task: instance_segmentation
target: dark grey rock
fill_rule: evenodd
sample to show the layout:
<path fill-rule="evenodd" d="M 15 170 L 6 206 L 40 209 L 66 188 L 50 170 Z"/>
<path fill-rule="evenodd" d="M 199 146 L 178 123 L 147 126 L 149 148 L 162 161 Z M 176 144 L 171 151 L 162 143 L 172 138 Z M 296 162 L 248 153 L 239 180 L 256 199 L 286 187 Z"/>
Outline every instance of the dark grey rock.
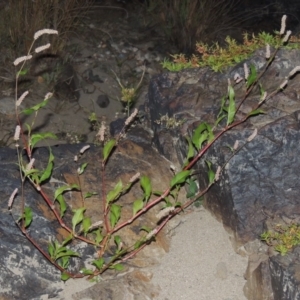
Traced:
<path fill-rule="evenodd" d="M 258 128 L 258 135 L 231 159 L 223 173 L 220 182 L 212 187 L 205 198 L 205 206 L 223 223 L 225 228 L 234 236 L 236 249 L 249 242 L 260 238 L 260 234 L 271 227 L 278 221 L 300 222 L 299 196 L 300 154 L 299 141 L 300 135 L 299 102 L 300 86 L 298 77 L 289 82 L 287 89 L 275 95 L 262 106 L 265 114 L 253 118 L 225 134 L 215 142 L 203 158 L 195 166 L 199 184 L 202 189 L 207 186 L 207 176 L 206 159 L 212 162 L 215 170 L 228 161 L 232 154 L 227 145 L 233 147 L 236 140 L 240 140 L 240 145 L 244 144 L 255 128 Z M 193 130 L 203 121 L 213 125 L 220 108 L 221 98 L 227 93 L 228 77 L 233 81 L 234 73 L 244 74 L 243 62 L 232 68 L 228 68 L 225 74 L 214 73 L 208 69 L 188 70 L 177 73 L 168 73 L 154 77 L 149 87 L 149 97 L 145 107 L 148 114 L 148 124 L 154 132 L 154 143 L 160 153 L 176 164 L 181 165 L 186 156 L 187 144 L 184 135 L 191 135 Z M 247 299 L 298 299 L 299 277 L 298 260 L 293 260 L 295 267 L 292 271 L 289 262 L 291 253 L 279 259 L 271 255 L 270 259 L 263 258 L 256 268 L 249 268 L 248 279 L 254 281 L 247 283 Z M 300 63 L 300 51 L 279 50 L 275 60 L 266 72 L 261 81 L 263 87 L 269 94 L 277 89 L 292 69 Z M 238 119 L 249 113 L 259 100 L 259 90 L 254 88 L 253 93 L 249 96 L 237 117 Z M 259 50 L 245 63 L 254 65 L 259 73 L 265 69 L 265 50 Z M 163 122 L 158 122 L 163 114 L 175 119 L 184 119 L 185 123 L 177 128 L 167 129 Z M 234 86 L 237 104 L 245 93 L 244 83 Z M 262 286 L 257 289 L 260 277 Z"/>

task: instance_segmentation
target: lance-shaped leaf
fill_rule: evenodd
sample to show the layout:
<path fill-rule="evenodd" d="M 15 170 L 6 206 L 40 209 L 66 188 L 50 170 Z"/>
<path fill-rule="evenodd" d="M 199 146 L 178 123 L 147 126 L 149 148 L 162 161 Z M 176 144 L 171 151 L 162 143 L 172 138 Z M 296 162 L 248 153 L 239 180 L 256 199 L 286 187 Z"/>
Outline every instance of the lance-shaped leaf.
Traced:
<path fill-rule="evenodd" d="M 83 268 L 80 270 L 80 274 L 81 273 L 85 275 L 93 275 L 94 274 L 93 270 L 87 269 L 88 268 Z"/>
<path fill-rule="evenodd" d="M 84 194 L 84 199 L 87 199 L 92 197 L 93 196 L 97 195 L 99 193 L 95 192 L 88 192 Z"/>
<path fill-rule="evenodd" d="M 135 216 L 137 212 L 139 212 L 142 208 L 143 210 L 144 204 L 144 203 L 143 199 L 138 199 L 134 201 L 133 206 L 133 216 Z"/>
<path fill-rule="evenodd" d="M 261 114 L 265 114 L 265 112 L 261 109 L 257 109 L 252 111 L 248 114 L 249 118 L 251 116 L 255 116 Z"/>
<path fill-rule="evenodd" d="M 33 216 L 32 218 L 32 212 L 31 208 L 27 207 L 25 207 L 24 210 L 22 217 L 19 218 L 19 221 L 23 219 L 24 221 L 24 227 L 26 228 L 31 224 Z"/>
<path fill-rule="evenodd" d="M 52 173 L 53 167 L 54 155 L 52 153 L 51 148 L 49 148 L 49 157 L 47 166 L 40 178 L 40 183 L 41 183 L 46 180 L 49 179 Z"/>
<path fill-rule="evenodd" d="M 63 194 L 64 192 L 74 190 L 80 190 L 79 186 L 77 184 L 74 184 L 70 185 L 66 185 L 61 187 L 56 190 L 54 195 L 54 199 L 57 199 L 58 196 Z"/>
<path fill-rule="evenodd" d="M 113 264 L 110 268 L 109 266 L 110 269 L 114 269 L 118 271 L 122 271 L 124 268 L 125 267 L 121 264 L 119 263 L 114 265 Z"/>
<path fill-rule="evenodd" d="M 210 161 L 206 160 L 206 164 L 207 164 L 209 171 L 208 169 L 208 174 L 209 184 L 212 184 L 214 182 L 215 178 L 215 174 L 212 169 L 211 166 L 212 168 L 212 163 Z"/>
<path fill-rule="evenodd" d="M 188 198 L 194 197 L 198 191 L 198 187 L 196 181 L 189 178 L 186 182 L 188 183 L 188 190 L 186 196 Z"/>
<path fill-rule="evenodd" d="M 108 192 L 106 199 L 107 203 L 109 203 L 115 200 L 119 197 L 121 193 L 123 188 L 123 184 L 121 180 L 120 179 L 116 185 L 115 185 L 114 189 Z"/>
<path fill-rule="evenodd" d="M 64 272 L 64 273 L 61 274 L 61 280 L 63 281 L 67 281 L 70 277 L 70 275 Z"/>
<path fill-rule="evenodd" d="M 47 133 L 40 133 L 32 134 L 30 139 L 29 143 L 32 148 L 40 141 L 48 138 L 53 139 L 57 139 L 57 136 L 54 134 L 50 132 L 45 132 Z"/>
<path fill-rule="evenodd" d="M 246 85 L 247 89 L 254 83 L 256 82 L 257 78 L 257 72 L 255 67 L 252 63 L 250 66 L 250 73 L 247 79 L 247 83 Z"/>
<path fill-rule="evenodd" d="M 192 142 L 197 150 L 201 149 L 202 145 L 207 139 L 208 134 L 207 131 L 207 125 L 204 121 L 204 123 L 201 123 L 195 130 L 192 136 Z"/>
<path fill-rule="evenodd" d="M 140 184 L 144 192 L 145 200 L 148 201 L 151 195 L 152 191 L 152 187 L 151 183 L 150 178 L 146 176 L 142 176 L 140 179 Z"/>
<path fill-rule="evenodd" d="M 116 235 L 114 238 L 114 241 L 117 247 L 117 252 L 119 252 L 121 250 L 122 246 L 122 242 L 120 236 Z"/>
<path fill-rule="evenodd" d="M 172 188 L 177 185 L 180 184 L 184 183 L 187 179 L 189 176 L 191 172 L 191 170 L 186 170 L 182 171 L 178 173 L 173 177 L 171 181 L 170 186 Z"/>
<path fill-rule="evenodd" d="M 189 165 L 188 164 L 190 160 L 194 155 L 194 149 L 193 144 L 191 140 L 187 135 L 186 138 L 186 139 L 188 143 L 188 151 L 187 156 L 185 162 L 183 166 Z"/>
<path fill-rule="evenodd" d="M 74 256 L 79 256 L 79 254 L 71 250 L 66 248 L 67 247 L 62 247 L 57 251 L 56 260 L 57 260 L 63 257 Z"/>
<path fill-rule="evenodd" d="M 95 234 L 96 238 L 95 236 L 95 243 L 100 244 L 100 243 L 103 239 L 103 235 L 101 234 L 101 230 L 98 228 L 97 230 L 93 230 L 92 233 Z"/>
<path fill-rule="evenodd" d="M 112 139 L 110 140 L 104 145 L 103 152 L 103 162 L 107 162 L 106 161 L 111 153 L 111 151 L 112 151 L 116 144 L 116 140 Z"/>
<path fill-rule="evenodd" d="M 229 86 L 228 89 L 228 95 L 229 101 L 227 117 L 227 125 L 229 125 L 233 122 L 235 115 L 236 111 L 235 98 L 234 88 L 233 90 L 232 86 Z"/>
<path fill-rule="evenodd" d="M 37 111 L 41 108 L 42 108 L 47 105 L 48 101 L 49 100 L 45 100 L 41 102 L 28 109 L 23 110 L 22 113 L 27 114 L 25 115 L 29 115 L 36 111 Z"/>
<path fill-rule="evenodd" d="M 75 231 L 75 227 L 81 222 L 82 222 L 86 208 L 83 207 L 78 209 L 74 210 L 73 209 L 74 215 L 72 218 L 72 227 L 74 233 Z"/>
<path fill-rule="evenodd" d="M 62 196 L 61 194 L 57 196 L 55 200 L 58 201 L 60 208 L 60 215 L 61 219 L 63 217 L 66 210 L 67 210 L 67 206 L 65 201 L 63 195 Z"/>
<path fill-rule="evenodd" d="M 78 168 L 77 173 L 80 175 L 83 173 L 86 168 L 88 164 L 89 163 L 84 163 Z"/>
<path fill-rule="evenodd" d="M 103 259 L 102 257 L 98 259 L 93 261 L 92 264 L 95 265 L 98 270 L 101 270 L 103 268 L 104 262 L 104 257 Z"/>
<path fill-rule="evenodd" d="M 86 236 L 91 226 L 91 219 L 89 217 L 85 217 L 82 222 L 82 225 L 83 231 L 85 235 Z"/>
<path fill-rule="evenodd" d="M 110 221 L 111 227 L 115 227 L 115 226 L 119 220 L 121 215 L 121 206 L 114 204 L 113 203 L 110 207 Z"/>

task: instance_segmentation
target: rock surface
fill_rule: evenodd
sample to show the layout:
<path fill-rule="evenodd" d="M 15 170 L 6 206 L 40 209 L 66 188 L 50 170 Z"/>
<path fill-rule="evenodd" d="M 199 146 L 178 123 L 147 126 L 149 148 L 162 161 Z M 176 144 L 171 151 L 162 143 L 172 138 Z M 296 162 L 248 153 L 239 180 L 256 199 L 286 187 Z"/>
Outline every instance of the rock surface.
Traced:
<path fill-rule="evenodd" d="M 233 237 L 236 250 L 239 251 L 255 240 L 267 229 L 272 229 L 279 220 L 285 224 L 293 222 L 299 223 L 299 189 L 298 178 L 300 163 L 298 142 L 300 137 L 299 128 L 299 95 L 300 87 L 298 77 L 288 82 L 288 87 L 271 98 L 261 107 L 266 113 L 256 117 L 227 133 L 210 148 L 205 158 L 212 162 L 216 169 L 218 165 L 223 166 L 233 153 L 228 149 L 238 140 L 243 145 L 256 127 L 259 131 L 254 140 L 248 143 L 230 160 L 222 174 L 222 178 L 219 184 L 214 185 L 206 196 L 205 205 L 223 224 Z M 185 71 L 178 73 L 163 74 L 154 78 L 150 84 L 148 101 L 145 106 L 149 116 L 149 123 L 154 133 L 154 140 L 158 150 L 175 164 L 180 165 L 185 157 L 187 149 L 184 135 L 189 134 L 203 121 L 213 124 L 219 111 L 221 98 L 226 94 L 228 77 L 233 81 L 234 74 L 238 73 L 243 76 L 243 63 L 227 70 L 225 74 L 217 74 L 207 69 Z M 274 256 L 269 257 L 267 250 L 260 245 L 261 253 L 255 253 L 261 257 L 256 270 L 253 266 L 251 259 L 258 261 L 253 252 L 250 257 L 251 270 L 252 274 L 248 274 L 247 293 L 248 299 L 295 299 L 300 282 L 298 273 L 290 268 L 288 262 L 294 254 L 290 254 L 284 257 Z M 261 80 L 263 88 L 270 93 L 277 89 L 294 67 L 300 64 L 300 51 L 280 50 L 276 56 L 275 60 Z M 259 100 L 258 90 L 253 92 L 246 101 L 236 118 L 240 118 L 251 110 Z M 248 66 L 253 63 L 259 74 L 264 68 L 265 62 L 264 51 L 257 51 L 253 57 L 247 61 Z M 204 160 L 197 164 L 199 186 L 204 188 L 208 182 Z M 171 127 L 161 120 L 161 115 L 167 115 L 169 119 L 184 120 L 184 125 Z M 245 92 L 243 82 L 234 86 L 237 104 Z M 252 287 L 257 287 L 259 281 L 261 286 L 259 292 Z"/>
<path fill-rule="evenodd" d="M 20 185 L 19 172 L 16 165 L 17 157 L 15 152 L 7 148 L 0 148 L 1 178 L 2 203 L 0 213 L 0 230 L 1 240 L 0 251 L 1 285 L 0 296 L 9 299 L 39 299 L 47 294 L 49 298 L 59 297 L 63 290 L 64 286 L 60 279 L 60 273 L 50 264 L 43 257 L 22 234 L 15 224 L 7 209 L 7 200 L 14 189 Z M 148 133 L 136 127 L 128 135 L 128 139 L 121 141 L 117 149 L 108 164 L 106 175 L 106 189 L 111 189 L 120 178 L 125 184 L 137 171 L 150 177 L 158 190 L 164 190 L 172 176 L 168 162 L 163 158 L 151 147 Z M 27 206 L 33 210 L 33 220 L 28 231 L 30 236 L 47 252 L 47 245 L 50 240 L 57 240 L 61 242 L 68 236 L 67 232 L 58 226 L 55 218 L 42 198 L 27 181 L 24 191 Z M 77 167 L 74 161 L 74 156 L 79 153 L 82 145 L 62 145 L 52 148 L 55 159 L 55 170 L 50 181 L 44 188 L 51 200 L 56 189 L 65 184 L 79 184 L 76 173 Z M 80 185 L 84 192 L 96 192 L 97 196 L 85 200 L 86 213 L 91 217 L 92 223 L 101 220 L 103 214 L 100 196 L 102 190 L 99 178 L 100 148 L 92 146 L 83 158 L 89 167 L 81 178 Z M 152 227 L 158 222 L 156 215 L 159 210 L 158 205 L 122 231 L 122 240 L 125 245 L 132 245 L 140 235 L 142 226 Z M 158 258 L 167 251 L 169 238 L 163 233 L 158 236 L 156 245 L 150 247 L 148 251 L 141 253 L 127 265 L 127 269 L 134 266 L 143 267 L 156 262 Z M 84 260 L 72 259 L 71 269 L 75 273 L 95 259 L 95 253 L 94 247 L 88 247 L 81 243 L 76 243 L 71 250 L 78 251 Z M 141 189 L 137 184 L 130 192 L 122 197 L 122 214 L 121 221 L 129 219 L 132 215 L 132 202 L 143 195 Z M 68 209 L 64 220 L 67 224 L 71 224 L 71 216 L 68 212 L 82 206 L 80 192 L 67 194 Z M 33 153 L 38 165 L 43 168 L 48 159 L 48 150 L 44 148 L 39 148 Z M 15 200 L 12 212 L 13 219 L 18 220 L 20 208 L 20 195 Z M 114 273 L 108 272 L 110 276 L 115 277 Z M 106 284 L 107 292 L 110 288 Z"/>

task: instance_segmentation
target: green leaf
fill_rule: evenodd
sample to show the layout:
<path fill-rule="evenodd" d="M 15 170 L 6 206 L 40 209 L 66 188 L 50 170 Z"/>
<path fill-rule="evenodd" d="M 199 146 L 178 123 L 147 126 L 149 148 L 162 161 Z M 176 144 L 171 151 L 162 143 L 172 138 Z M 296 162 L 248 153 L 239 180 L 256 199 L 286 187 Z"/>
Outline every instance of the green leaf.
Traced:
<path fill-rule="evenodd" d="M 61 258 L 60 258 L 58 262 L 59 265 L 65 269 L 69 266 L 69 264 L 70 256 L 65 256 Z"/>
<path fill-rule="evenodd" d="M 42 140 L 50 138 L 51 139 L 57 139 L 57 136 L 50 132 L 49 133 L 45 132 L 47 133 L 40 133 L 32 134 L 30 140 L 29 144 L 30 144 L 32 148 L 37 144 L 35 143 L 37 143 Z"/>
<path fill-rule="evenodd" d="M 75 232 L 75 228 L 81 221 L 82 223 L 83 217 L 83 215 L 86 209 L 87 208 L 83 207 L 75 210 L 73 210 L 74 214 L 74 215 L 72 219 L 72 226 L 73 232 Z"/>
<path fill-rule="evenodd" d="M 39 182 L 39 178 L 36 176 L 34 175 L 36 175 L 40 172 L 39 171 L 38 169 L 34 169 L 26 170 L 26 167 L 22 167 L 22 171 L 24 172 L 24 176 L 26 177 L 30 177 L 29 176 L 33 179 L 35 179 L 35 182 Z"/>
<path fill-rule="evenodd" d="M 89 229 L 91 226 L 91 219 L 89 217 L 85 217 L 82 222 L 82 224 L 83 230 L 85 235 L 88 233 Z"/>
<path fill-rule="evenodd" d="M 115 185 L 114 189 L 110 191 L 107 195 L 106 201 L 108 202 L 106 203 L 109 203 L 117 199 L 120 195 L 122 191 L 123 187 L 122 181 L 120 179 L 119 182 Z"/>
<path fill-rule="evenodd" d="M 72 256 L 79 256 L 79 254 L 71 250 L 69 250 L 64 247 L 60 248 L 64 250 L 60 251 L 59 252 L 56 257 L 56 260 L 63 257 Z"/>
<path fill-rule="evenodd" d="M 116 235 L 114 238 L 114 241 L 117 247 L 118 251 L 122 250 L 121 249 L 121 240 L 120 236 Z"/>
<path fill-rule="evenodd" d="M 136 242 L 135 242 L 134 246 L 134 250 L 138 249 L 139 248 L 144 244 L 145 240 L 143 239 L 144 240 L 140 240 Z"/>
<path fill-rule="evenodd" d="M 247 83 L 246 85 L 247 89 L 254 83 L 256 82 L 257 78 L 257 72 L 254 65 L 252 63 L 250 66 L 250 73 L 247 79 Z"/>
<path fill-rule="evenodd" d="M 145 197 L 146 201 L 148 201 L 150 197 L 152 192 L 152 188 L 150 178 L 146 176 L 142 176 L 140 179 L 140 184 L 144 192 Z"/>
<path fill-rule="evenodd" d="M 118 271 L 120 271 L 124 270 L 124 266 L 119 263 L 114 265 L 113 264 L 110 268 L 110 269 L 114 269 Z"/>
<path fill-rule="evenodd" d="M 90 198 L 95 195 L 99 195 L 98 194 L 97 192 L 88 192 L 84 195 L 84 199 Z"/>
<path fill-rule="evenodd" d="M 192 142 L 197 150 L 201 149 L 202 144 L 207 140 L 207 125 L 204 121 L 204 123 L 201 123 L 195 130 L 192 136 Z"/>
<path fill-rule="evenodd" d="M 188 190 L 186 196 L 188 198 L 194 197 L 198 191 L 198 187 L 196 181 L 191 179 L 189 179 L 186 181 L 188 184 Z"/>
<path fill-rule="evenodd" d="M 189 170 L 185 170 L 183 171 L 182 171 L 178 173 L 173 177 L 171 181 L 170 186 L 172 188 L 177 185 L 180 184 L 184 183 L 190 174 L 192 172 Z"/>
<path fill-rule="evenodd" d="M 184 166 L 188 165 L 188 164 L 190 160 L 194 155 L 194 149 L 193 144 L 191 140 L 187 135 L 186 138 L 186 139 L 188 143 L 188 151 L 187 156 L 185 161 Z"/>
<path fill-rule="evenodd" d="M 135 216 L 137 212 L 139 212 L 142 208 L 143 210 L 144 204 L 144 203 L 143 199 L 137 199 L 139 200 L 135 200 L 133 204 L 133 216 Z"/>
<path fill-rule="evenodd" d="M 252 111 L 247 115 L 249 116 L 253 116 L 261 114 L 265 114 L 265 112 L 261 109 L 257 109 Z"/>
<path fill-rule="evenodd" d="M 146 231 L 148 234 L 151 230 L 152 229 L 146 226 L 143 226 L 139 229 L 142 231 Z"/>
<path fill-rule="evenodd" d="M 71 234 L 63 241 L 62 246 L 63 246 L 67 245 L 71 240 L 72 242 L 73 236 L 72 234 Z"/>
<path fill-rule="evenodd" d="M 105 162 L 109 156 L 111 152 L 115 146 L 116 142 L 116 140 L 112 139 L 110 140 L 104 145 L 103 152 L 103 162 Z"/>
<path fill-rule="evenodd" d="M 77 171 L 80 176 L 84 171 L 86 168 L 88 164 L 89 163 L 83 163 L 79 168 Z"/>
<path fill-rule="evenodd" d="M 93 270 L 88 269 L 84 268 L 83 267 L 80 271 L 80 273 L 84 274 L 85 275 L 93 275 L 94 274 Z"/>
<path fill-rule="evenodd" d="M 61 276 L 61 280 L 63 281 L 67 281 L 70 277 L 70 275 L 66 273 L 62 273 Z"/>
<path fill-rule="evenodd" d="M 36 111 L 37 111 L 41 108 L 42 108 L 47 105 L 48 101 L 49 100 L 45 100 L 41 102 L 42 103 L 37 104 L 34 106 L 28 109 L 23 110 L 22 113 L 27 114 L 25 115 L 29 115 Z"/>
<path fill-rule="evenodd" d="M 96 235 L 95 239 L 95 243 L 100 244 L 100 243 L 103 239 L 103 237 L 101 233 L 101 231 L 98 227 L 98 229 L 93 231 L 94 232 L 92 233 Z"/>
<path fill-rule="evenodd" d="M 31 224 L 33 216 L 32 218 L 32 212 L 31 208 L 27 207 L 25 207 L 24 210 L 24 211 L 23 217 L 25 222 L 24 224 L 26 229 L 30 224 Z"/>
<path fill-rule="evenodd" d="M 52 173 L 53 167 L 54 155 L 52 153 L 51 148 L 49 148 L 49 155 L 48 164 L 46 168 L 40 178 L 40 183 L 41 183 L 46 180 L 49 179 Z"/>
<path fill-rule="evenodd" d="M 19 76 L 23 76 L 27 74 L 28 73 L 28 69 L 24 69 L 17 72 L 18 77 Z"/>
<path fill-rule="evenodd" d="M 121 206 L 114 204 L 113 203 L 110 207 L 110 223 L 112 227 L 116 227 L 115 226 L 119 220 L 121 215 Z"/>
<path fill-rule="evenodd" d="M 67 206 L 65 201 L 63 195 L 61 195 L 61 194 L 57 196 L 55 200 L 57 200 L 59 202 L 60 208 L 60 215 L 61 219 L 63 217 L 66 210 L 67 210 Z"/>
<path fill-rule="evenodd" d="M 51 258 L 52 259 L 54 260 L 55 259 L 55 255 L 53 254 L 55 254 L 55 250 L 54 245 L 51 241 L 48 245 L 48 252 Z"/>
<path fill-rule="evenodd" d="M 205 161 L 209 170 L 208 169 L 208 174 L 209 184 L 212 184 L 213 183 L 215 178 L 215 174 L 212 169 L 211 166 L 212 168 L 212 163 L 209 161 L 207 160 Z"/>
<path fill-rule="evenodd" d="M 104 257 L 103 259 L 102 257 L 98 259 L 93 261 L 92 264 L 95 265 L 98 270 L 101 270 L 104 264 Z"/>
<path fill-rule="evenodd" d="M 236 111 L 235 100 L 235 95 L 234 90 L 231 85 L 230 87 L 229 85 L 228 90 L 229 103 L 228 108 L 227 121 L 227 125 L 229 125 L 233 122 Z"/>
<path fill-rule="evenodd" d="M 214 181 L 215 177 L 215 173 L 211 170 L 209 170 L 208 173 L 209 184 L 212 184 Z"/>
<path fill-rule="evenodd" d="M 226 118 L 227 115 L 225 114 L 223 114 L 219 116 L 215 122 L 214 126 L 217 127 L 220 122 L 225 118 Z"/>
<path fill-rule="evenodd" d="M 55 191 L 54 198 L 56 200 L 58 196 L 63 194 L 64 192 L 74 190 L 80 190 L 79 186 L 77 184 L 73 184 L 71 185 L 66 185 L 59 188 Z"/>

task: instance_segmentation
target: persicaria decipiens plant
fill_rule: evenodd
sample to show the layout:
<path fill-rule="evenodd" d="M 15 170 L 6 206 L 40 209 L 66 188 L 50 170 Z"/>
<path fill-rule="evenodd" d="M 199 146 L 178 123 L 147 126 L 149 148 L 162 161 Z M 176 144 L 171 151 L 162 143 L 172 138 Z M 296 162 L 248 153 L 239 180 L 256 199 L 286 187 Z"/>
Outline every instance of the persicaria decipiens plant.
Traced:
<path fill-rule="evenodd" d="M 138 116 L 138 110 L 134 109 L 128 117 L 119 135 L 106 141 L 106 125 L 102 123 L 97 134 L 97 138 L 101 144 L 101 154 L 99 166 L 101 173 L 99 180 L 101 187 L 101 194 L 97 195 L 93 192 L 83 192 L 80 179 L 88 167 L 88 163 L 81 163 L 90 147 L 89 145 L 83 146 L 79 152 L 74 158 L 74 162 L 78 164 L 76 171 L 78 178 L 77 184 L 63 184 L 56 189 L 53 196 L 49 197 L 44 190 L 52 175 L 55 159 L 50 146 L 47 165 L 42 169 L 37 168 L 37 160 L 34 156 L 34 151 L 39 141 L 50 138 L 55 139 L 55 134 L 47 132 L 43 133 L 33 131 L 34 121 L 29 125 L 22 125 L 20 114 L 33 115 L 33 121 L 41 109 L 49 102 L 53 94 L 47 93 L 42 102 L 20 112 L 20 105 L 30 93 L 26 90 L 18 99 L 18 79 L 23 73 L 25 64 L 31 59 L 34 54 L 50 48 L 50 44 L 39 46 L 32 51 L 36 40 L 44 34 L 58 34 L 56 30 L 46 29 L 38 31 L 34 36 L 34 40 L 27 54 L 15 60 L 14 66 L 22 65 L 16 73 L 15 100 L 15 107 L 17 124 L 14 137 L 18 159 L 21 182 L 21 189 L 16 187 L 9 198 L 8 208 L 15 223 L 24 235 L 44 257 L 60 271 L 62 280 L 87 276 L 91 278 L 100 274 L 109 269 L 123 270 L 125 262 L 133 257 L 151 242 L 167 223 L 172 218 L 189 206 L 197 199 L 205 194 L 221 177 L 226 164 L 222 166 L 213 166 L 211 162 L 206 161 L 208 182 L 206 188 L 200 191 L 195 188 L 189 198 L 182 202 L 178 199 L 180 190 L 186 185 L 195 185 L 196 164 L 204 155 L 216 140 L 220 139 L 223 134 L 245 122 L 251 117 L 264 113 L 260 106 L 286 87 L 289 81 L 300 70 L 300 66 L 295 67 L 274 91 L 266 92 L 260 84 L 260 80 L 274 60 L 275 55 L 283 44 L 287 42 L 290 35 L 285 29 L 285 16 L 279 35 L 281 42 L 271 55 L 270 46 L 266 45 L 266 60 L 265 67 L 258 75 L 255 66 L 244 64 L 244 74 L 235 74 L 233 79 L 234 85 L 228 79 L 228 91 L 226 96 L 222 99 L 219 113 L 213 125 L 201 121 L 190 137 L 186 135 L 186 157 L 180 170 L 174 171 L 174 175 L 163 191 L 156 191 L 152 186 L 151 178 L 138 172 L 125 183 L 120 178 L 107 192 L 106 179 L 106 174 L 110 159 L 129 128 Z M 46 249 L 39 240 L 31 236 L 29 229 L 35 218 L 32 210 L 27 204 L 24 186 L 25 182 L 29 182 L 43 199 L 54 216 L 60 227 L 67 231 L 68 235 L 61 243 L 52 237 Z M 157 205 L 161 208 L 157 216 L 157 223 L 152 228 L 144 226 L 139 229 L 144 233 L 139 235 L 134 243 L 130 245 L 124 244 L 123 230 Z M 79 254 L 71 249 L 74 241 L 80 241 L 95 250 L 95 258 L 89 267 L 85 267 L 75 271 L 70 271 L 70 261 L 81 258 Z M 133 185 L 139 185 L 143 195 L 132 202 L 132 214 L 124 220 L 123 216 L 122 197 L 131 191 Z M 93 196 L 99 197 L 103 213 L 96 222 L 92 222 L 86 211 L 85 200 Z M 257 85 L 259 87 L 260 98 L 251 112 L 238 118 L 237 113 Z M 80 191 L 82 205 L 71 212 L 63 194 L 71 191 Z M 232 154 L 229 159 L 255 138 L 259 130 L 254 128 L 253 133 L 244 141 L 236 141 L 231 149 Z M 235 100 L 234 84 L 245 84 L 245 94 L 242 99 Z M 20 192 L 21 210 L 16 218 L 13 212 L 13 201 Z M 66 218 L 66 213 L 71 214 L 71 218 Z"/>

